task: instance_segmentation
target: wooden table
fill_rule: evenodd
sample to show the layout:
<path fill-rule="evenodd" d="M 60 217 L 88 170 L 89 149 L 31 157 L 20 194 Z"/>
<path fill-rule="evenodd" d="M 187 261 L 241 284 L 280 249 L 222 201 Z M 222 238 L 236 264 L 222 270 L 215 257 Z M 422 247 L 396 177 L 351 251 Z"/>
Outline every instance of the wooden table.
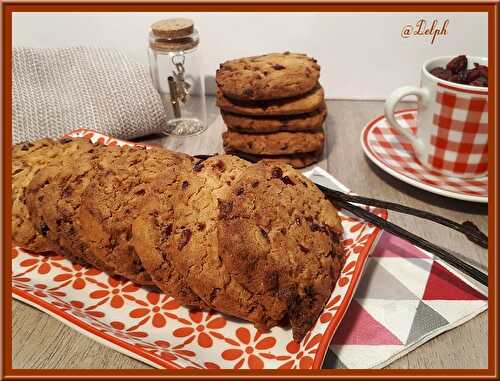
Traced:
<path fill-rule="evenodd" d="M 328 100 L 329 116 L 326 124 L 327 136 L 326 156 L 320 165 L 358 194 L 389 200 L 433 212 L 458 221 L 472 220 L 483 231 L 488 231 L 487 206 L 450 199 L 420 190 L 404 183 L 386 174 L 373 165 L 365 158 L 359 143 L 360 131 L 369 120 L 383 113 L 383 103 L 379 101 L 344 101 Z M 148 366 L 97 343 L 80 334 L 38 310 L 14 300 L 12 309 L 13 349 L 13 368 L 148 368 Z M 483 313 L 467 323 L 435 338 L 390 365 L 389 368 L 487 368 L 488 357 L 487 352 L 487 314 Z M 394 213 L 389 217 L 393 221 L 430 241 L 464 254 L 470 259 L 484 267 L 487 263 L 487 252 L 471 243 L 452 231 L 431 223 L 422 222 L 417 224 L 414 218 Z M 220 134 L 222 127 L 214 101 L 209 99 L 209 122 L 214 124 L 207 132 L 197 137 L 178 139 L 153 137 L 144 141 L 191 153 L 208 153 L 221 152 L 221 141 Z"/>

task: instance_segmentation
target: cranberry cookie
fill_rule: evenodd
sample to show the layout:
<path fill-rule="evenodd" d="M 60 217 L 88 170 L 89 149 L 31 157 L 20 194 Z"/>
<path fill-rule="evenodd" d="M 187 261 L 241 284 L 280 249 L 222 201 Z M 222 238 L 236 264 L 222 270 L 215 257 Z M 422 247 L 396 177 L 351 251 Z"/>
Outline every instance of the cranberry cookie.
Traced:
<path fill-rule="evenodd" d="M 157 178 L 169 178 L 173 173 L 176 166 L 191 162 L 191 158 L 186 155 L 156 148 L 147 150 L 146 149 L 127 149 L 123 157 L 116 161 L 110 170 L 97 172 L 81 196 L 81 206 L 75 216 L 79 235 L 87 244 L 93 255 L 106 264 L 111 271 L 133 281 L 138 284 L 153 284 L 150 275 L 143 265 L 131 241 L 132 237 L 132 224 L 150 193 L 150 186 Z"/>
<path fill-rule="evenodd" d="M 45 167 L 56 164 L 64 165 L 63 163 L 86 154 L 94 149 L 93 145 L 86 140 L 76 139 L 72 140 L 68 139 L 55 140 L 49 139 L 42 139 L 32 143 L 21 143 L 14 146 L 12 150 L 12 235 L 13 243 L 26 249 L 38 252 L 44 252 L 53 250 L 54 248 L 46 238 L 35 230 L 26 205 L 25 190 L 37 172 Z"/>
<path fill-rule="evenodd" d="M 269 155 L 254 155 L 246 153 L 239 151 L 235 151 L 228 150 L 226 153 L 234 155 L 254 163 L 262 160 L 266 160 L 270 162 L 279 162 L 287 164 L 297 169 L 304 168 L 318 162 L 321 158 L 323 150 L 319 150 L 315 152 L 304 153 L 302 154 L 278 155 L 273 156 Z"/>
<path fill-rule="evenodd" d="M 327 115 L 326 106 L 324 103 L 319 109 L 310 113 L 293 116 L 246 116 L 221 111 L 222 117 L 228 129 L 233 131 L 250 134 L 257 133 L 269 133 L 287 131 L 291 132 L 302 131 L 310 132 L 320 130 Z"/>
<path fill-rule="evenodd" d="M 276 315 L 287 316 L 291 324 L 294 339 L 300 341 L 313 326 L 332 292 L 340 273 L 344 260 L 341 244 L 342 229 L 340 219 L 335 208 L 314 184 L 288 165 L 265 161 L 251 165 L 232 185 L 230 195 L 219 202 L 218 238 L 219 254 L 230 276 L 240 283 L 260 301 L 265 311 L 272 311 Z"/>
<path fill-rule="evenodd" d="M 292 97 L 304 94 L 313 89 L 317 84 L 320 73 L 320 68 L 315 59 L 311 58 L 304 54 L 286 52 L 284 53 L 274 53 L 263 55 L 243 58 L 227 61 L 220 66 L 216 73 L 216 81 L 218 86 L 225 95 L 231 98 L 242 100 L 268 100 Z"/>
<path fill-rule="evenodd" d="M 322 150 L 324 143 L 324 132 L 322 131 L 307 133 L 309 132 L 278 132 L 271 134 L 242 134 L 232 131 L 227 131 L 223 133 L 223 143 L 225 151 L 239 151 L 255 155 L 282 155 L 315 152 Z"/>
<path fill-rule="evenodd" d="M 218 87 L 216 91 L 216 102 L 218 107 L 223 110 L 229 112 L 244 115 L 259 116 L 278 116 L 295 115 L 313 112 L 321 107 L 324 103 L 324 92 L 322 86 L 318 85 L 309 92 L 299 97 L 296 97 L 266 101 L 243 101 L 227 98 Z"/>

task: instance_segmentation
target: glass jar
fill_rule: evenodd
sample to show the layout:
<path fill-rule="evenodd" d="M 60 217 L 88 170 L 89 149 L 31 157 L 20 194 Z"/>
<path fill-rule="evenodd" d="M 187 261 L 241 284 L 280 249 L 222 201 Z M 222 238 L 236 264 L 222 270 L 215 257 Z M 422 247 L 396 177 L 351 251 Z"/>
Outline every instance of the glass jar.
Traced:
<path fill-rule="evenodd" d="M 205 94 L 205 83 L 202 68 L 201 54 L 198 49 L 199 41 L 199 35 L 191 20 L 178 18 L 161 20 L 151 25 L 151 30 L 149 34 L 149 60 L 151 76 L 155 87 L 160 94 L 166 110 L 168 120 L 164 132 L 171 135 L 186 136 L 198 134 L 206 130 L 207 126 L 207 110 Z"/>

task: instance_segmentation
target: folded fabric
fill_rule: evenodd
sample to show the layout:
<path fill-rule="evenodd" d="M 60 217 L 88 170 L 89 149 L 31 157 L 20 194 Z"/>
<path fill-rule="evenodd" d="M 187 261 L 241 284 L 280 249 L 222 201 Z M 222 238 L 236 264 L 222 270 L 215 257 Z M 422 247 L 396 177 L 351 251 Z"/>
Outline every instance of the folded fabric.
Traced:
<path fill-rule="evenodd" d="M 49 49 L 19 47 L 13 49 L 13 143 L 35 140 L 42 137 L 59 137 L 66 133 L 79 128 L 88 128 L 120 138 L 127 139 L 160 132 L 166 123 L 166 115 L 159 95 L 152 84 L 148 70 L 142 65 L 134 61 L 121 52 L 114 49 L 87 47 L 77 47 Z"/>

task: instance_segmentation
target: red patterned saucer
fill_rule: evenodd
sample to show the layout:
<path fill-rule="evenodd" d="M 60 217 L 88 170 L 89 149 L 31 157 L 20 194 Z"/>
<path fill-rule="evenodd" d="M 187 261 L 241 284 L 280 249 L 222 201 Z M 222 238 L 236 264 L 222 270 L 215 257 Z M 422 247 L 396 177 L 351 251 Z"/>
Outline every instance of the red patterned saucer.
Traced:
<path fill-rule="evenodd" d="M 420 164 L 412 152 L 411 144 L 394 129 L 390 127 L 384 116 L 379 116 L 368 123 L 361 133 L 361 145 L 368 158 L 381 169 L 404 182 L 436 194 L 457 199 L 484 203 L 488 203 L 488 176 L 474 179 L 462 179 L 441 174 L 435 171 L 430 170 Z M 394 115 L 402 125 L 415 130 L 417 111 L 412 109 L 399 111 Z"/>

